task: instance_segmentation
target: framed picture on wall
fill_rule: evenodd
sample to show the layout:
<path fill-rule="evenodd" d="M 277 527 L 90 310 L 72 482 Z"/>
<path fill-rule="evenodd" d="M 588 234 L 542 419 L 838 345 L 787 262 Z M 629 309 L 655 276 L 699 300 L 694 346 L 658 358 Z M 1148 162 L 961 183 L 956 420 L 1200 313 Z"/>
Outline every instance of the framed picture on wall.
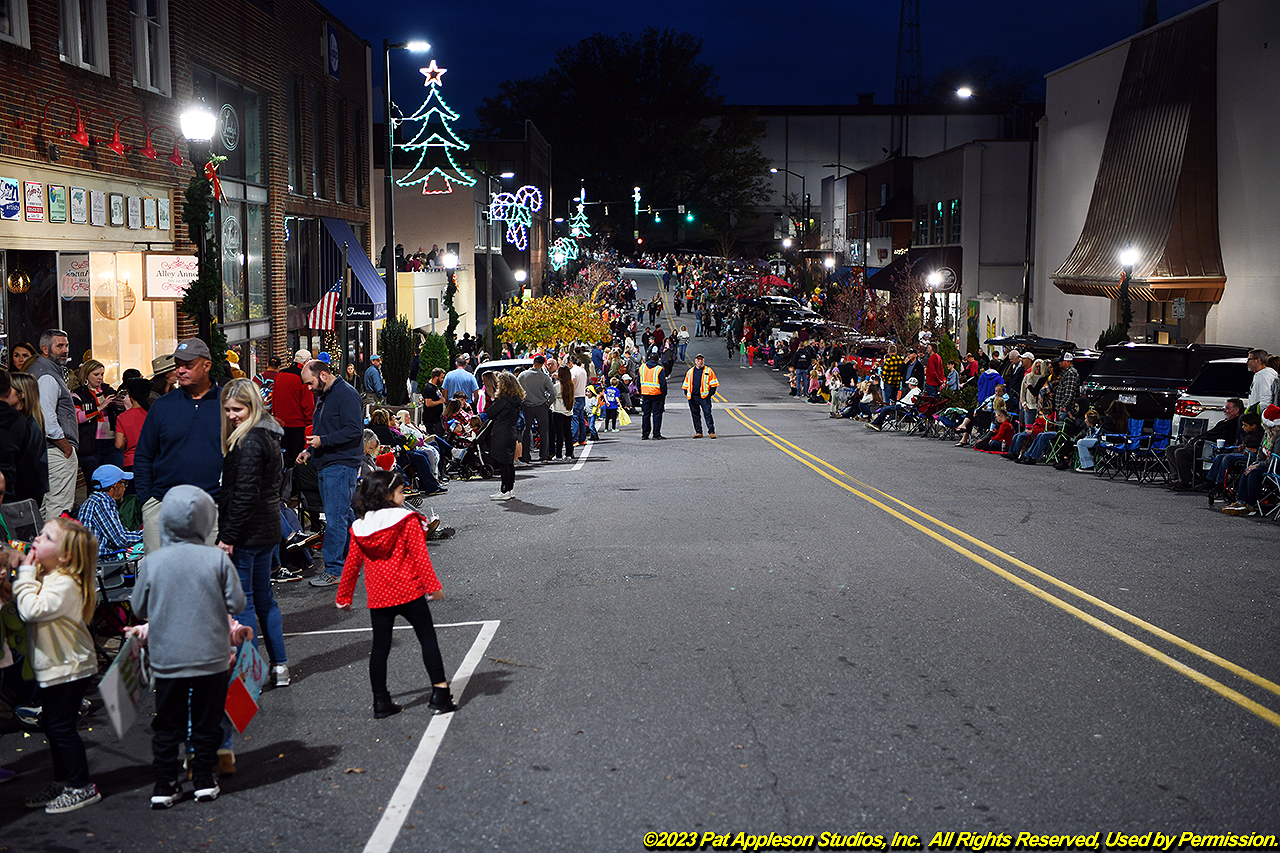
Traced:
<path fill-rule="evenodd" d="M 142 206 L 140 197 L 131 196 L 127 198 L 127 225 L 129 229 L 140 229 L 142 226 Z"/>
<path fill-rule="evenodd" d="M 142 199 L 143 221 L 143 227 L 149 229 L 153 229 L 157 228 L 157 198 L 145 197 Z"/>
<path fill-rule="evenodd" d="M 48 189 L 49 200 L 48 205 L 48 221 L 52 223 L 65 223 L 67 219 L 67 186 L 49 184 Z"/>
<path fill-rule="evenodd" d="M 90 190 L 90 224 L 94 226 L 105 226 L 107 221 L 106 196 L 105 192 L 98 190 Z"/>
<path fill-rule="evenodd" d="M 85 224 L 88 220 L 88 201 L 86 188 L 73 186 L 69 190 L 69 203 L 70 221 L 74 224 Z"/>
<path fill-rule="evenodd" d="M 21 218 L 22 206 L 18 179 L 0 177 L 0 220 L 16 220 Z"/>
<path fill-rule="evenodd" d="M 43 182 L 33 181 L 24 181 L 24 198 L 25 220 L 31 222 L 43 222 L 46 218 L 45 213 L 44 186 Z"/>
<path fill-rule="evenodd" d="M 125 204 L 123 194 L 111 193 L 109 199 L 110 225 L 116 227 L 120 227 L 125 225 Z"/>
<path fill-rule="evenodd" d="M 167 231 L 171 229 L 171 216 L 170 199 L 166 198 L 158 199 L 157 212 L 157 225 L 160 230 Z"/>

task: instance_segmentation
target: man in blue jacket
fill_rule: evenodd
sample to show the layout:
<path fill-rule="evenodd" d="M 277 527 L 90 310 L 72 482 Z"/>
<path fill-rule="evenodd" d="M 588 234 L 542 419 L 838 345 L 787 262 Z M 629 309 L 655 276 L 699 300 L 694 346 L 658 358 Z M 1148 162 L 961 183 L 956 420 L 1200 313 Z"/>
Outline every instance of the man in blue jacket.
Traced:
<path fill-rule="evenodd" d="M 317 470 L 320 494 L 326 517 L 326 523 L 322 550 L 325 564 L 324 573 L 310 580 L 313 587 L 333 586 L 338 583 L 346 556 L 350 528 L 355 519 L 351 504 L 362 454 L 363 415 L 361 399 L 355 388 L 333 373 L 330 365 L 314 359 L 301 369 L 302 380 L 317 395 L 312 434 L 307 439 L 307 448 L 298 455 L 297 463 L 301 465 L 313 460 Z"/>
<path fill-rule="evenodd" d="M 210 377 L 212 358 L 208 345 L 200 339 L 192 338 L 180 342 L 173 355 L 178 387 L 154 401 L 149 410 L 138 440 L 133 471 L 137 496 L 142 505 L 144 544 L 148 554 L 160 547 L 159 519 L 161 502 L 171 488 L 178 485 L 192 485 L 205 491 L 217 501 L 222 464 L 220 393 Z M 208 545 L 216 543 L 217 531 L 216 519 Z"/>
<path fill-rule="evenodd" d="M 371 364 L 364 373 L 364 391 L 371 398 L 371 402 L 380 403 L 385 399 L 385 384 L 380 369 L 382 360 L 380 355 L 374 353 L 370 359 Z"/>

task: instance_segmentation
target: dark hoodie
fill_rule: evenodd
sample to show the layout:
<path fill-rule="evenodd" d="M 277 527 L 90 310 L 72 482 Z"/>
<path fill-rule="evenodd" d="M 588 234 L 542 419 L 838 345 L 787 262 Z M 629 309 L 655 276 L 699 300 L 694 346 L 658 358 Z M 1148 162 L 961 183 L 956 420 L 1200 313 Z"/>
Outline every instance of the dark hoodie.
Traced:
<path fill-rule="evenodd" d="M 211 496 L 190 484 L 171 487 L 162 501 L 159 519 L 161 547 L 142 560 L 131 604 L 136 615 L 150 622 L 148 638 L 151 665 L 157 678 L 182 678 L 216 674 L 227 670 L 230 641 L 228 615 L 242 612 L 247 601 L 231 559 L 219 549 L 204 544 L 212 530 L 218 512 Z"/>

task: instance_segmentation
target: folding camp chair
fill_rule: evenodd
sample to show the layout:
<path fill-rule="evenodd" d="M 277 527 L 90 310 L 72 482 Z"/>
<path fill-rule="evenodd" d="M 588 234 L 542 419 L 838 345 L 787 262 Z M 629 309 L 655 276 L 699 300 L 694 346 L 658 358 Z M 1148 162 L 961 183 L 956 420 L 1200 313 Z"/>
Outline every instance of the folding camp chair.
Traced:
<path fill-rule="evenodd" d="M 131 607 L 131 598 L 141 557 L 128 553 L 99 559 L 96 571 L 98 590 L 98 600 L 89 626 L 98 659 L 100 670 L 110 666 L 123 641 L 126 628 L 137 623 Z"/>
<path fill-rule="evenodd" d="M 1132 470 L 1140 482 L 1155 482 L 1159 480 L 1166 484 L 1176 477 L 1166 458 L 1166 451 L 1172 436 L 1172 419 L 1158 419 L 1153 422 L 1153 432 L 1140 437 L 1136 448 L 1130 452 L 1130 462 Z"/>
<path fill-rule="evenodd" d="M 1138 446 L 1143 434 L 1144 420 L 1130 418 L 1129 423 L 1129 431 L 1127 435 L 1104 433 L 1100 435 L 1095 451 L 1097 458 L 1095 469 L 1098 476 L 1107 476 L 1112 479 L 1119 474 L 1124 474 L 1126 479 L 1132 474 L 1130 455 Z"/>

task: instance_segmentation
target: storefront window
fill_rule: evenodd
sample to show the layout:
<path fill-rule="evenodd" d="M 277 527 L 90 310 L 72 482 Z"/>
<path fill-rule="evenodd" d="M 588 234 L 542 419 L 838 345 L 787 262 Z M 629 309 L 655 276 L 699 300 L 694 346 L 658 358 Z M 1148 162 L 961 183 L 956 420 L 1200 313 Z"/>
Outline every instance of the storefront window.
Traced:
<path fill-rule="evenodd" d="M 244 138 L 245 180 L 252 183 L 265 184 L 267 179 L 263 172 L 261 99 L 258 94 L 249 90 L 244 91 Z"/>
<path fill-rule="evenodd" d="M 265 205 L 247 204 L 245 229 L 246 243 L 246 268 L 248 315 L 250 319 L 260 319 L 270 315 L 266 304 L 265 283 L 266 274 L 265 269 Z"/>
<path fill-rule="evenodd" d="M 223 300 L 222 323 L 234 323 L 246 319 L 246 311 L 244 291 L 244 271 L 243 267 L 244 249 L 243 202 L 226 199 L 221 206 L 221 227 Z"/>

